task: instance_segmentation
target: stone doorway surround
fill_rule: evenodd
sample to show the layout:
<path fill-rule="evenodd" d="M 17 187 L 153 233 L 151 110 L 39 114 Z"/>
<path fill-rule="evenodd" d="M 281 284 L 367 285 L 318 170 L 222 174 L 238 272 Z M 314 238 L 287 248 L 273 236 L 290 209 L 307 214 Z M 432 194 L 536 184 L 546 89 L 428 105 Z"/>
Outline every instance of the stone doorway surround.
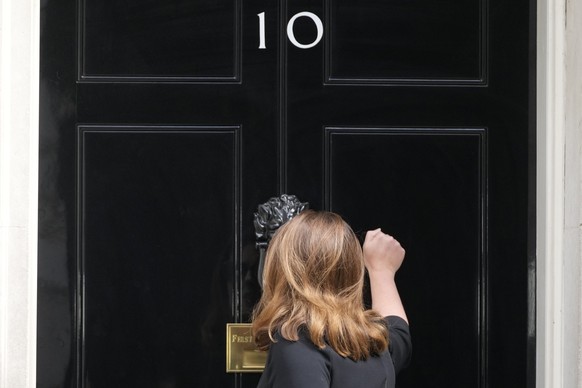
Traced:
<path fill-rule="evenodd" d="M 567 388 L 581 386 L 582 379 L 582 108 L 582 3 L 576 0 L 537 0 L 537 76 L 536 235 L 537 256 L 535 268 L 531 268 L 531 290 L 536 289 L 535 323 L 536 333 L 528 333 L 536 339 L 536 376 L 528 388 Z M 41 0 L 0 0 L 0 388 L 36 388 L 36 307 L 38 188 L 38 130 L 40 14 Z"/>
<path fill-rule="evenodd" d="M 582 383 L 582 287 L 582 250 L 582 40 L 582 4 L 576 0 L 538 0 L 537 21 L 537 183 L 537 255 L 536 336 L 536 387 L 559 388 L 579 387 Z"/>

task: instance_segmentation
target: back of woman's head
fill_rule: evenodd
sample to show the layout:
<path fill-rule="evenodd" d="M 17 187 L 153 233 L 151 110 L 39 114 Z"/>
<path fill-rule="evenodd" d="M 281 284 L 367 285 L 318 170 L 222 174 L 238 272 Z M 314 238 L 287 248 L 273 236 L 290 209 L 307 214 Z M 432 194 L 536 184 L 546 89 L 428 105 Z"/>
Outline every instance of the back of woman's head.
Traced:
<path fill-rule="evenodd" d="M 339 215 L 329 212 L 308 211 L 303 212 L 281 227 L 271 241 L 267 253 L 263 278 L 263 294 L 254 312 L 253 329 L 256 341 L 260 348 L 267 349 L 274 340 L 273 334 L 277 331 L 287 340 L 297 340 L 299 329 L 306 328 L 313 343 L 322 348 L 327 343 L 341 355 L 355 359 L 364 359 L 385 349 L 387 345 L 386 330 L 379 316 L 371 311 L 364 312 L 362 290 L 365 271 L 361 246 L 353 231 Z"/>
<path fill-rule="evenodd" d="M 361 284 L 364 274 L 364 267 L 361 248 L 357 239 L 349 226 L 336 213 L 307 211 L 300 214 L 283 226 L 274 237 L 270 244 L 267 254 L 264 275 L 265 292 L 285 292 L 293 290 L 288 296 L 318 304 L 324 301 L 320 300 L 328 294 L 335 295 L 341 292 L 344 297 L 354 297 L 361 301 Z"/>

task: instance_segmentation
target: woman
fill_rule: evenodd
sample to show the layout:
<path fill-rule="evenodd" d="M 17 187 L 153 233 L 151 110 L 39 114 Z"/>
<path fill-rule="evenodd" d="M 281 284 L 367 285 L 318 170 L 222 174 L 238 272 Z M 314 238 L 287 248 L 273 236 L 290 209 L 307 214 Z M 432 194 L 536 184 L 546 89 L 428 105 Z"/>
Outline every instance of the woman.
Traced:
<path fill-rule="evenodd" d="M 353 231 L 338 215 L 328 212 L 316 212 L 308 210 L 300 214 L 281 227 L 270 242 L 263 275 L 264 291 L 253 315 L 253 332 L 255 340 L 260 349 L 269 350 L 266 366 L 258 387 L 292 388 L 296 387 L 307 388 L 332 387 L 336 388 L 371 387 L 394 388 L 396 374 L 408 363 L 411 352 L 410 336 L 407 318 L 393 278 L 404 258 L 404 250 L 396 240 L 379 229 L 367 232 L 362 249 Z M 363 304 L 363 286 L 365 267 L 369 272 L 373 309 L 365 311 Z"/>

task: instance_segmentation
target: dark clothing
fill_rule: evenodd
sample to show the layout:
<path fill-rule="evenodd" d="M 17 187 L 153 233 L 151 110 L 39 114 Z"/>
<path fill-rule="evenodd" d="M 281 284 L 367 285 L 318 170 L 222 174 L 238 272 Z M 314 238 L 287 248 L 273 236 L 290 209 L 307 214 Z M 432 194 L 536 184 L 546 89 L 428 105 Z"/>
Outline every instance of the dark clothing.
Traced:
<path fill-rule="evenodd" d="M 299 333 L 299 341 L 287 341 L 277 334 L 275 343 L 271 344 L 264 372 L 258 384 L 258 388 L 386 388 L 395 388 L 395 375 L 408 364 L 411 354 L 411 339 L 408 325 L 402 318 L 395 316 L 385 317 L 388 326 L 389 340 L 389 349 L 377 357 L 370 357 L 364 361 L 355 361 L 340 356 L 329 346 L 320 349 L 311 342 L 307 333 Z"/>

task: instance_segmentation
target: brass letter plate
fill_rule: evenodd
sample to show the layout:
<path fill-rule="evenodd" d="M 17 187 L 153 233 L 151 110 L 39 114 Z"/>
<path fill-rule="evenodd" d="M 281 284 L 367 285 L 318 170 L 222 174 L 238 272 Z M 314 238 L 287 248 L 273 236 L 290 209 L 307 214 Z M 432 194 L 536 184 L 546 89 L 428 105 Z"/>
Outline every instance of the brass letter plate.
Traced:
<path fill-rule="evenodd" d="M 258 350 L 254 342 L 251 332 L 251 323 L 241 324 L 229 323 L 226 327 L 226 373 L 255 372 L 263 372 L 267 357 L 267 351 Z"/>

